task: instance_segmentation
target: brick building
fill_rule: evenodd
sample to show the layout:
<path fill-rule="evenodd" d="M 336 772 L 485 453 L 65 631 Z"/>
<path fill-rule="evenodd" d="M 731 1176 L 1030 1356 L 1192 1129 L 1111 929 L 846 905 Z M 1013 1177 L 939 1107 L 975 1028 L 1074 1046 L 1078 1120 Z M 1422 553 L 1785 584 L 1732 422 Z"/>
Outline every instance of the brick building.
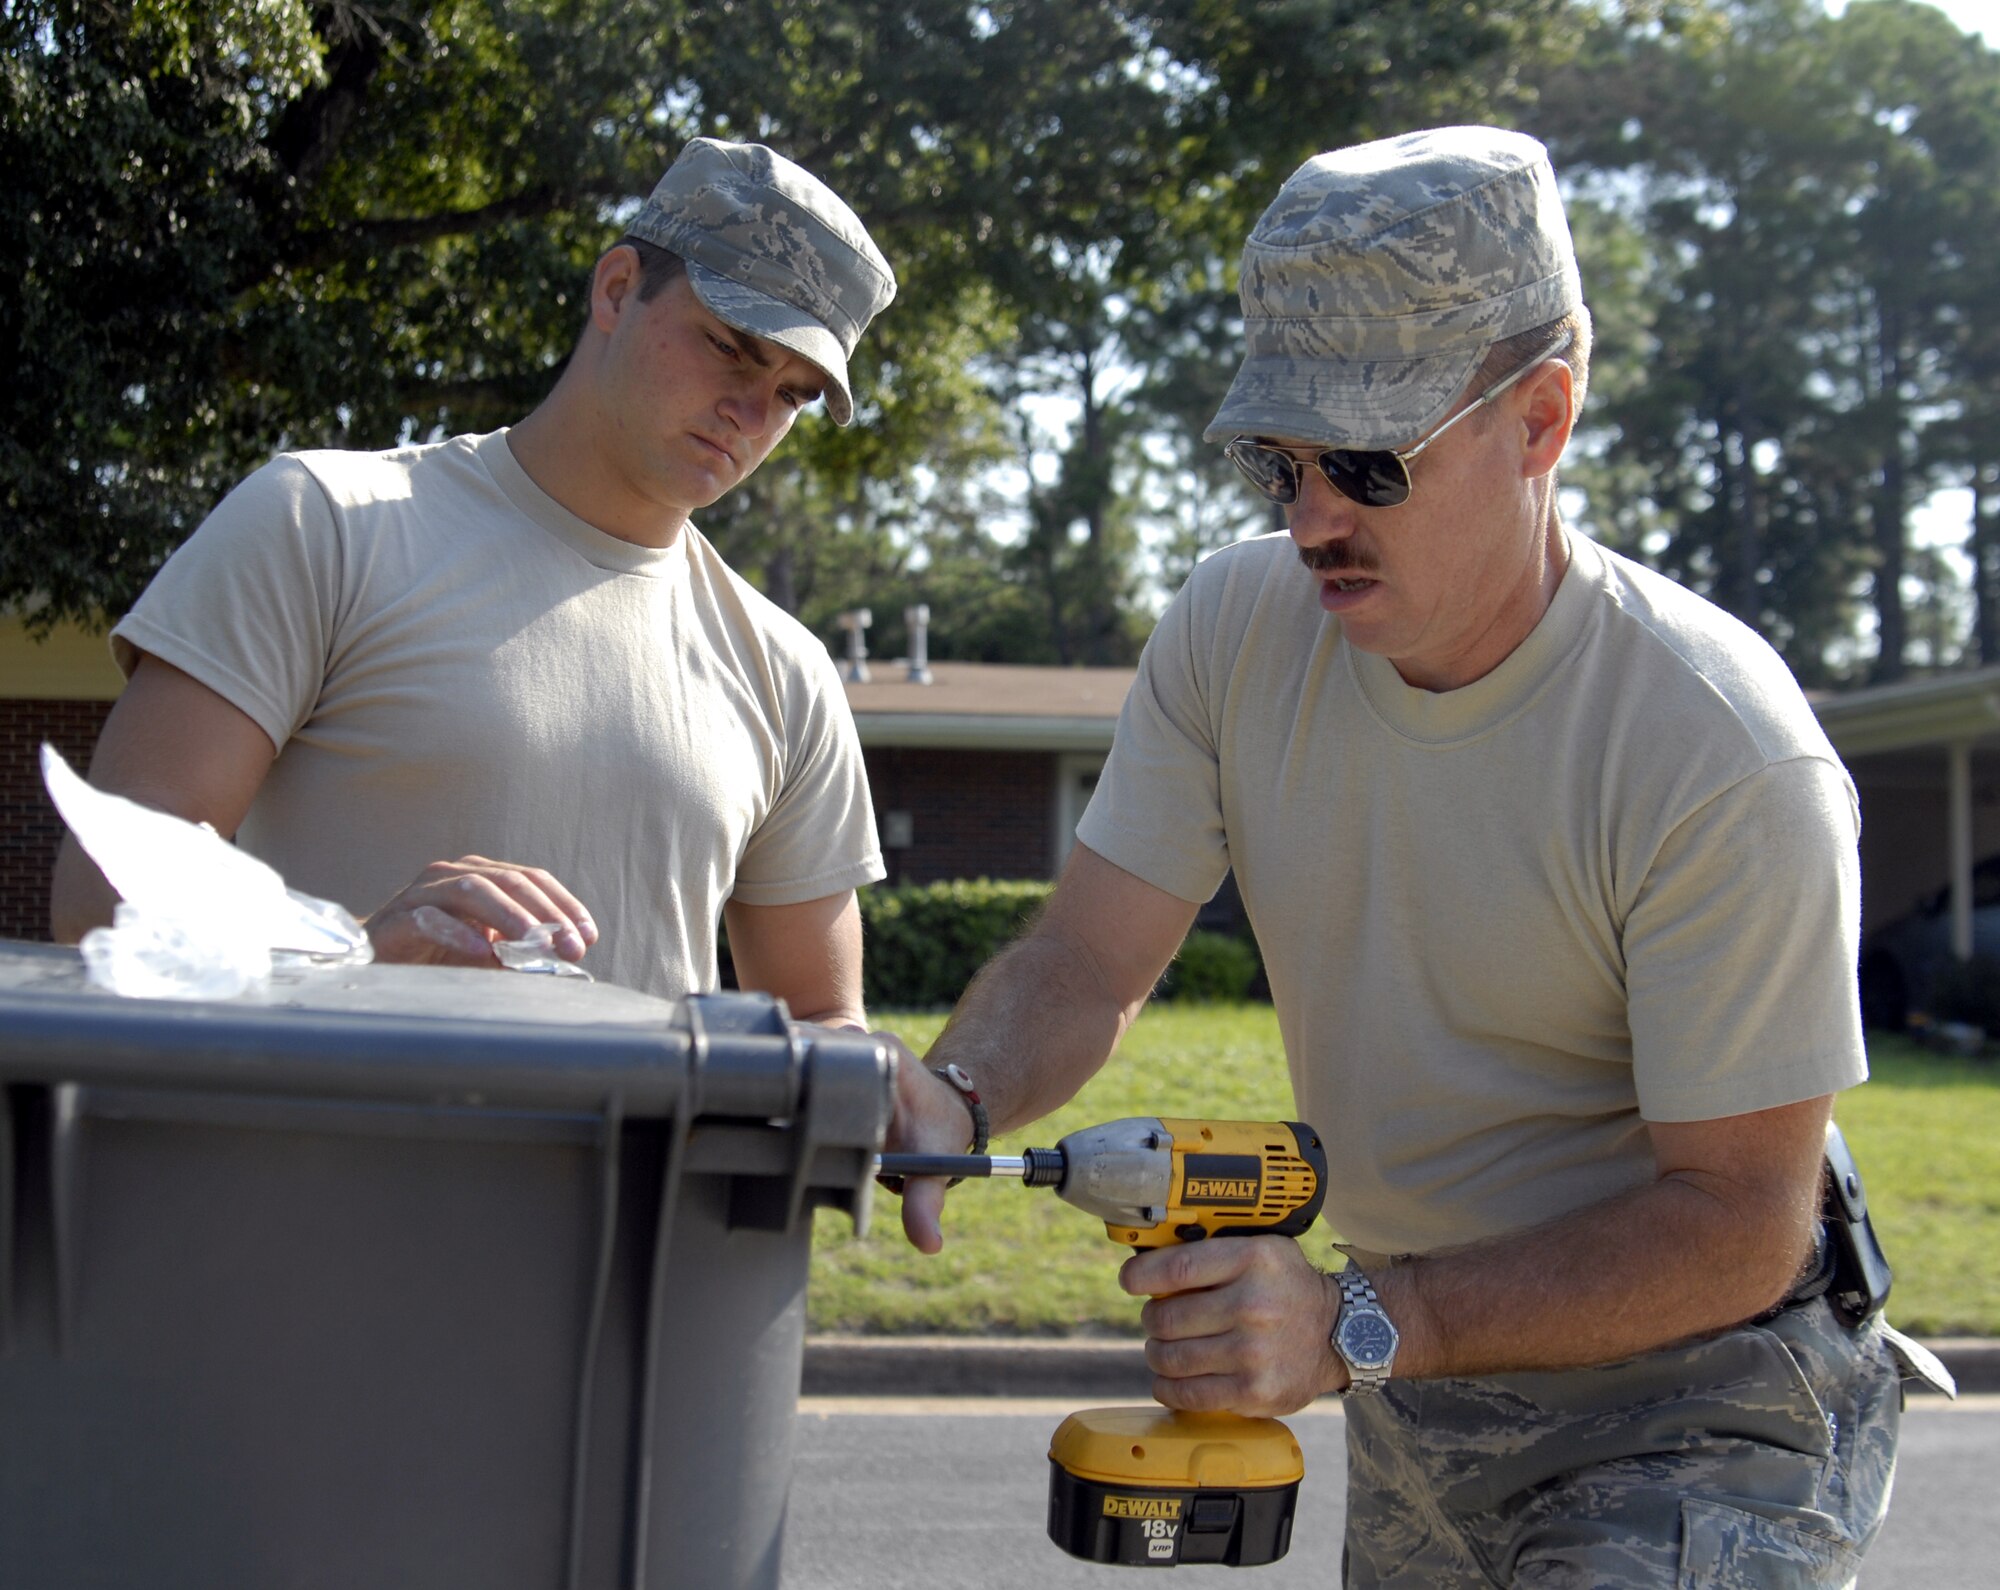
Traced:
<path fill-rule="evenodd" d="M 954 877 L 1047 878 L 1058 871 L 1106 752 L 1133 671 L 933 664 L 931 684 L 915 683 L 903 663 L 877 663 L 870 680 L 846 685 L 863 744 L 891 882 L 925 882 Z M 62 828 L 41 786 L 36 749 L 47 739 L 81 772 L 122 682 L 102 637 L 62 628 L 42 644 L 28 640 L 18 620 L 0 616 L 0 938 L 46 938 L 49 871 Z"/>
<path fill-rule="evenodd" d="M 43 741 L 53 744 L 75 768 L 84 770 L 106 714 L 123 681 L 102 638 L 64 627 L 40 643 L 29 640 L 18 618 L 0 613 L 0 938 L 46 939 L 49 872 L 63 828 L 42 787 L 38 751 Z"/>
<path fill-rule="evenodd" d="M 846 685 L 864 749 L 891 882 L 924 882 L 953 877 L 1048 878 L 1058 873 L 1108 748 L 1133 671 L 934 663 L 930 684 L 916 683 L 903 662 L 877 662 L 869 680 Z M 1817 698 L 1813 707 L 1855 777 L 1863 802 L 1864 934 L 1909 909 L 1913 901 L 1944 887 L 1952 898 L 1953 940 L 1968 945 L 1974 862 L 2000 852 L 2000 666 Z M 19 620 L 0 614 L 0 937 L 46 938 L 48 874 L 61 827 L 41 788 L 35 749 L 48 739 L 81 771 L 121 681 L 102 638 L 64 628 L 42 643 L 28 641 Z M 1227 885 L 1203 919 L 1220 925 L 1239 910 Z"/>
<path fill-rule="evenodd" d="M 904 663 L 878 664 L 867 682 L 848 682 L 847 693 L 862 742 L 891 882 L 919 883 L 957 877 L 1048 878 L 1058 873 L 1111 743 L 1116 719 L 1134 675 L 1131 669 L 1072 669 L 942 662 L 931 665 L 931 683 L 914 683 Z"/>

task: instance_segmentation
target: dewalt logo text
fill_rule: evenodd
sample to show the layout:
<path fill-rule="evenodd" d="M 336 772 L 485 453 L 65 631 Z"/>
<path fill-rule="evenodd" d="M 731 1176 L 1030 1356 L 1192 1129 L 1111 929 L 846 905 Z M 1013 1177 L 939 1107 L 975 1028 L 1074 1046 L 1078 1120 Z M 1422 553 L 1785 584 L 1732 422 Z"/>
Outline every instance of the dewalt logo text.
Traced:
<path fill-rule="evenodd" d="M 1179 1520 L 1181 1514 L 1182 1498 L 1154 1498 L 1107 1495 L 1103 1501 L 1103 1515 L 1110 1518 Z"/>
<path fill-rule="evenodd" d="M 1252 1200 L 1258 1196 L 1258 1182 L 1253 1179 L 1236 1179 L 1205 1178 L 1188 1180 L 1184 1195 L 1187 1199 Z"/>

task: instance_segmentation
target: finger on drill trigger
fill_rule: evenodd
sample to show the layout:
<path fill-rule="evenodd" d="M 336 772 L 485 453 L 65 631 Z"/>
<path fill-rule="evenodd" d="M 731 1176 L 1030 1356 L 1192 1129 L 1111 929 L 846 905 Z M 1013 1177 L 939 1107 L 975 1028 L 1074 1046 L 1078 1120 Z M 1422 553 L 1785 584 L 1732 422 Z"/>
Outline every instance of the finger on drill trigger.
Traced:
<path fill-rule="evenodd" d="M 1217 1284 L 1239 1271 L 1227 1249 L 1242 1245 L 1243 1239 L 1177 1245 L 1141 1251 L 1125 1261 L 1119 1272 L 1119 1284 L 1130 1296 L 1159 1297 Z"/>

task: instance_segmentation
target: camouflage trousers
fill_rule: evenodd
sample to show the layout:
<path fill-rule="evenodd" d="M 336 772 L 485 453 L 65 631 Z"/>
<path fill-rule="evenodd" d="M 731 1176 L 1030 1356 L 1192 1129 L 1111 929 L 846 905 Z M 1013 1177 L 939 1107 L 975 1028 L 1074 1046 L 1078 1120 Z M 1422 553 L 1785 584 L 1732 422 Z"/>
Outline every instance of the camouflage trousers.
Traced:
<path fill-rule="evenodd" d="M 1381 1392 L 1347 1402 L 1348 1499 L 1344 1586 L 1521 1586 L 1613 1590 L 1659 1587 L 1776 1590 L 1850 1585 L 1887 1509 L 1898 1437 L 1903 1366 L 1876 1319 L 1851 1332 L 1820 1299 L 1712 1338 L 1590 1370 L 1389 1383 Z"/>

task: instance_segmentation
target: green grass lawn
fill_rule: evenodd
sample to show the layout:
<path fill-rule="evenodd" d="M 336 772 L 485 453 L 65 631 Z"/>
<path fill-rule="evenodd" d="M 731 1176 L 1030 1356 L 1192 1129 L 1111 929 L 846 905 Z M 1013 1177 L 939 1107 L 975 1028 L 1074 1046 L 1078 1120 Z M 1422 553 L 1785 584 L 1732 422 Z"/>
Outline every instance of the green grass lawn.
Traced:
<path fill-rule="evenodd" d="M 963 1184 L 947 1202 L 945 1252 L 926 1260 L 903 1242 L 897 1199 L 878 1189 L 871 1235 L 857 1242 L 845 1217 L 822 1212 L 817 1225 L 809 1304 L 814 1331 L 1018 1335 L 1136 1335 L 1137 1302 L 1118 1291 L 1114 1276 L 1126 1252 L 1105 1239 L 1102 1224 L 1052 1197 L 1008 1181 Z M 2000 1335 L 2000 1063 L 1937 1058 L 1900 1039 L 1877 1039 L 1871 1046 L 1872 1080 L 1843 1097 L 1837 1114 L 1867 1178 L 1871 1209 L 1897 1275 L 1891 1318 L 1921 1334 Z M 1279 1120 L 1291 1113 L 1290 1090 L 1273 1011 L 1266 1005 L 1162 1006 L 1147 1010 L 1105 1069 L 1063 1110 L 1023 1132 L 996 1139 L 994 1152 L 1018 1153 L 1023 1145 L 1047 1146 L 1077 1127 L 1133 1114 Z M 921 1054 L 944 1026 L 941 1014 L 880 1017 Z M 1326 1264 L 1328 1238 L 1317 1231 L 1305 1241 L 1315 1259 Z"/>
<path fill-rule="evenodd" d="M 1896 1275 L 1888 1317 L 1914 1334 L 2000 1336 L 2000 1061 L 1953 1059 L 1929 1053 L 1908 1040 L 1870 1034 L 1871 1080 L 1842 1097 L 1835 1112 L 1866 1179 L 1871 1214 Z"/>

